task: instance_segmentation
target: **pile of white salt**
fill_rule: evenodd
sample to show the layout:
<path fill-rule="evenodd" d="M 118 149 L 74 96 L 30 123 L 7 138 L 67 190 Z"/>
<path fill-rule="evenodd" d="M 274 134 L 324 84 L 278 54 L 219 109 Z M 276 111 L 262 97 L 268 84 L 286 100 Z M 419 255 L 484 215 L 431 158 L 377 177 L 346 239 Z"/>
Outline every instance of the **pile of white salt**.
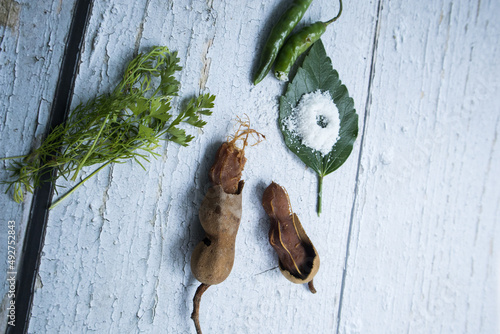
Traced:
<path fill-rule="evenodd" d="M 332 99 L 328 91 L 322 92 L 318 90 L 302 96 L 298 104 L 284 121 L 285 126 L 292 135 L 300 138 L 303 144 L 314 150 L 318 151 L 323 155 L 329 154 L 339 137 L 340 124 L 339 111 Z"/>

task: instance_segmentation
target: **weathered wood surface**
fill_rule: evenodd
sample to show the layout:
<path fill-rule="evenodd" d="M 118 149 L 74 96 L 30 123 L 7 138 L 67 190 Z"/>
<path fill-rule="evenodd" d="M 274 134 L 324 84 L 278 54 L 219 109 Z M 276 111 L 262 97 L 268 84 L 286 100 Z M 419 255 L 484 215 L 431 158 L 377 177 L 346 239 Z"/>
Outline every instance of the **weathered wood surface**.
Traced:
<path fill-rule="evenodd" d="M 340 327 L 342 333 L 363 332 L 386 328 L 393 333 L 494 333 L 499 331 L 499 268 L 500 148 L 497 139 L 500 128 L 499 85 L 499 23 L 491 15 L 500 11 L 499 3 L 492 1 L 431 1 L 416 3 L 385 2 L 380 17 L 380 28 L 371 95 L 371 102 L 367 114 L 354 210 Z"/>
<path fill-rule="evenodd" d="M 33 333 L 97 332 L 102 333 L 144 332 L 195 333 L 190 317 L 192 296 L 198 284 L 189 270 L 190 253 L 203 235 L 196 213 L 209 183 L 207 173 L 218 145 L 232 132 L 235 117 L 248 114 L 254 127 L 266 135 L 267 141 L 247 149 L 243 218 L 237 238 L 236 262 L 227 281 L 209 289 L 203 297 L 200 313 L 202 326 L 207 333 L 276 333 L 298 331 L 353 333 L 496 333 L 499 328 L 498 282 L 500 181 L 500 150 L 497 139 L 500 128 L 499 23 L 500 3 L 493 1 L 426 1 L 418 4 L 403 1 L 345 2 L 341 19 L 329 28 L 323 38 L 327 52 L 354 100 L 360 119 L 360 132 L 350 159 L 338 170 L 325 179 L 323 215 L 316 217 L 316 176 L 285 148 L 277 124 L 278 97 L 285 87 L 270 76 L 255 87 L 250 82 L 257 56 L 273 20 L 286 6 L 286 2 L 224 1 L 135 1 L 116 0 L 94 3 L 72 102 L 77 103 L 113 88 L 129 59 L 152 46 L 161 44 L 178 51 L 183 67 L 181 97 L 207 91 L 217 95 L 215 110 L 206 127 L 186 149 L 170 143 L 158 151 L 163 156 L 147 165 L 146 172 L 132 162 L 110 166 L 50 213 L 29 331 Z M 14 25 L 4 24 L 1 45 L 2 114 L 0 155 L 7 156 L 28 151 L 42 132 L 49 112 L 73 2 L 50 1 L 46 4 L 19 3 L 19 21 Z M 305 287 L 291 284 L 278 272 L 275 254 L 267 242 L 268 223 L 260 202 L 262 191 L 273 179 L 287 188 L 293 205 L 323 261 L 314 282 L 319 293 L 312 295 Z M 21 241 L 30 199 L 21 207 L 2 194 L 2 236 L 8 220 L 16 220 Z M 302 22 L 325 20 L 336 14 L 338 3 L 315 0 Z M 38 19 L 41 34 L 31 35 L 30 26 Z M 0 279 L 6 276 L 2 261 Z"/>
<path fill-rule="evenodd" d="M 29 152 L 30 148 L 38 144 L 46 129 L 56 86 L 72 14 L 74 1 L 8 1 L 2 0 L 0 8 L 0 129 L 0 157 L 18 156 Z M 0 330 L 4 330 L 7 318 L 5 311 L 9 301 L 7 294 L 7 239 L 8 221 L 15 221 L 16 231 L 16 253 L 19 261 L 24 238 L 24 234 L 31 204 L 32 196 L 28 194 L 23 205 L 13 202 L 11 194 L 5 194 L 6 185 L 1 185 L 0 204 L 1 220 L 0 227 L 1 241 L 0 252 L 1 256 L 0 265 L 0 294 L 2 298 L 2 310 L 0 318 Z M 1 161 L 0 176 L 2 181 L 8 178 L 9 173 L 6 169 L 9 161 Z"/>

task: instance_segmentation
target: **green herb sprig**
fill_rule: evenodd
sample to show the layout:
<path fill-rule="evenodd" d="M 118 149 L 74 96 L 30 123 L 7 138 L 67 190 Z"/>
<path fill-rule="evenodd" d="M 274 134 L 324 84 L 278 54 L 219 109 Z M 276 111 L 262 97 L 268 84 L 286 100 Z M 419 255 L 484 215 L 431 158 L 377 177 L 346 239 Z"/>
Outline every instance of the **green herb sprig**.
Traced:
<path fill-rule="evenodd" d="M 154 151 L 164 139 L 185 146 L 194 138 L 179 126 L 182 122 L 201 129 L 207 123 L 200 119 L 200 115 L 211 115 L 215 96 L 207 94 L 192 98 L 176 117 L 171 113 L 173 98 L 178 95 L 180 83 L 173 75 L 181 69 L 176 52 L 170 52 L 167 47 L 157 46 L 147 53 L 139 55 L 129 63 L 121 81 L 111 93 L 100 95 L 89 101 L 78 105 L 70 114 L 67 121 L 63 124 L 54 128 L 40 146 L 27 155 L 3 159 L 14 159 L 8 168 L 11 172 L 11 180 L 2 182 L 9 185 L 7 191 L 13 188 L 13 197 L 16 202 L 23 202 L 25 191 L 31 192 L 43 182 L 42 174 L 54 168 L 57 170 L 56 179 L 61 176 L 67 179 L 76 180 L 82 168 L 95 165 L 102 165 L 80 182 L 50 207 L 53 208 L 92 176 L 111 163 L 122 163 L 132 158 L 145 170 L 141 160 L 149 162 L 149 156 L 158 157 L 158 153 Z"/>
<path fill-rule="evenodd" d="M 280 110 L 279 123 L 287 147 L 295 154 L 308 166 L 318 174 L 318 189 L 317 212 L 319 216 L 322 210 L 322 200 L 323 178 L 338 169 L 347 159 L 351 152 L 358 133 L 358 116 L 354 107 L 354 101 L 349 95 L 346 86 L 341 83 L 338 73 L 333 69 L 331 60 L 327 55 L 322 41 L 319 40 L 313 44 L 292 81 L 288 86 L 284 95 L 280 97 Z M 339 138 L 329 153 L 325 155 L 303 144 L 302 139 L 290 131 L 287 126 L 286 121 L 291 114 L 303 95 L 317 90 L 328 91 L 339 111 L 340 125 Z"/>

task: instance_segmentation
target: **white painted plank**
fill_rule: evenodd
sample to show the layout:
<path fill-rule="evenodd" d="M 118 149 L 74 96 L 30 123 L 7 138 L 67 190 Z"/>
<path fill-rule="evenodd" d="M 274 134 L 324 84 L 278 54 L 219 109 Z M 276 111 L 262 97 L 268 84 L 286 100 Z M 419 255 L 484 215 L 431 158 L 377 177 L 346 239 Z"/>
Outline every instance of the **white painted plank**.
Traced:
<path fill-rule="evenodd" d="M 128 218 L 122 217 L 113 225 L 107 224 L 106 207 L 114 204 L 107 204 L 108 191 L 112 184 L 113 176 L 108 169 L 101 172 L 68 203 L 61 204 L 49 217 L 48 230 L 39 273 L 40 281 L 35 295 L 29 332 L 67 332 L 104 331 L 111 326 L 116 315 L 113 311 L 114 305 L 126 295 L 126 291 L 120 290 L 116 297 L 112 297 L 113 289 L 119 279 L 109 279 L 102 272 L 115 275 L 121 271 L 99 260 L 98 255 L 103 250 L 108 254 L 106 258 L 120 268 L 125 270 L 124 259 L 113 252 L 107 252 L 106 245 L 115 242 L 119 236 L 117 232 L 120 228 L 133 227 Z M 98 94 L 107 92 L 114 87 L 124 69 L 126 62 L 132 58 L 142 16 L 145 5 L 138 1 L 136 5 L 126 1 L 114 1 L 112 2 L 94 2 L 85 40 L 78 76 L 75 85 L 74 105 Z M 126 249 L 123 254 L 131 253 L 129 242 L 117 243 Z M 105 233 L 108 228 L 116 229 L 114 233 Z M 59 185 L 66 186 L 71 185 L 62 181 Z M 102 313 L 102 309 L 107 309 L 107 314 Z M 129 170 L 124 166 L 118 166 L 124 170 Z M 130 184 L 126 184 L 124 195 Z"/>
<path fill-rule="evenodd" d="M 237 240 L 236 262 L 232 273 L 224 283 L 209 289 L 202 300 L 201 321 L 207 332 L 238 332 L 318 329 L 328 331 L 334 329 L 352 204 L 358 152 L 357 145 L 351 159 L 339 170 L 327 178 L 324 191 L 324 212 L 321 218 L 316 217 L 316 178 L 284 145 L 276 124 L 278 96 L 285 87 L 270 76 L 257 87 L 252 86 L 250 79 L 265 33 L 270 29 L 269 22 L 278 11 L 279 1 L 266 4 L 192 1 L 187 4 L 151 0 L 143 4 L 115 0 L 94 5 L 76 88 L 77 100 L 83 100 L 110 89 L 117 80 L 135 48 L 142 51 L 155 44 L 164 44 L 179 52 L 184 69 L 180 77 L 182 85 L 181 97 L 207 91 L 217 95 L 215 112 L 201 135 L 186 149 L 167 143 L 160 159 L 147 164 L 147 172 L 129 162 L 103 171 L 50 214 L 48 230 L 40 270 L 40 287 L 36 290 L 30 332 L 71 332 L 91 331 L 104 332 L 195 332 L 190 319 L 192 297 L 198 284 L 191 274 L 189 266 L 191 251 L 203 235 L 198 220 L 197 211 L 208 185 L 207 173 L 218 145 L 232 132 L 235 117 L 248 113 L 255 128 L 266 135 L 267 141 L 247 150 L 244 214 Z M 322 266 L 316 279 L 317 295 L 310 294 L 305 287 L 291 284 L 276 269 L 277 259 L 267 241 L 268 222 L 260 205 L 262 190 L 272 179 L 287 187 L 294 206 L 322 258 Z M 345 11 L 341 20 L 325 34 L 324 41 L 328 51 L 362 114 L 366 97 L 376 11 L 376 4 L 353 3 Z M 304 22 L 327 19 L 338 10 L 336 2 L 318 2 L 311 6 Z M 360 34 L 354 27 L 362 27 Z"/>
<path fill-rule="evenodd" d="M 45 130 L 50 111 L 73 9 L 74 1 L 2 1 L 0 36 L 0 157 L 9 157 L 27 154 L 32 148 L 36 147 Z M 7 280 L 7 251 L 8 221 L 15 221 L 16 231 L 16 246 L 17 264 L 19 264 L 26 225 L 31 205 L 31 195 L 26 196 L 24 204 L 19 204 L 13 201 L 11 192 L 5 194 L 8 185 L 1 185 L 0 190 L 0 210 L 2 214 L 0 226 L 1 243 L 0 250 L 0 295 L 3 299 L 0 314 L 0 331 L 5 331 L 7 316 L 6 312 L 9 301 Z M 7 168 L 9 161 L 1 161 L 0 180 L 4 181 L 10 177 Z"/>
<path fill-rule="evenodd" d="M 500 7 L 497 1 L 445 1 L 429 2 L 383 1 L 383 5 L 373 87 L 363 147 L 347 270 L 341 313 L 340 333 L 498 333 L 499 230 L 498 225 L 500 197 L 499 191 L 500 151 L 498 140 L 500 109 L 498 98 L 500 91 L 499 34 L 500 27 L 497 18 Z"/>

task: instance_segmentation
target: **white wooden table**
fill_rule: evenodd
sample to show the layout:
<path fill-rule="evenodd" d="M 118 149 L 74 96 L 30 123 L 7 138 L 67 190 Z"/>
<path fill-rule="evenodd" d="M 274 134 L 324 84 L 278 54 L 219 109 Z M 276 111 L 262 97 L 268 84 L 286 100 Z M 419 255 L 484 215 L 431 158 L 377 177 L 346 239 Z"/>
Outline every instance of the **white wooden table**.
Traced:
<path fill-rule="evenodd" d="M 266 135 L 267 141 L 247 150 L 243 215 L 238 235 L 235 264 L 229 279 L 204 293 L 199 317 L 205 333 L 494 333 L 499 332 L 500 186 L 500 20 L 500 2 L 494 0 L 376 1 L 345 1 L 342 17 L 328 29 L 322 39 L 334 66 L 355 102 L 360 130 L 351 156 L 340 169 L 325 178 L 323 215 L 316 217 L 316 175 L 286 148 L 277 126 L 278 98 L 286 86 L 270 75 L 256 87 L 250 82 L 258 56 L 271 25 L 289 1 L 233 1 L 95 0 L 90 14 L 74 88 L 73 105 L 110 90 L 117 83 L 127 62 L 136 54 L 158 44 L 179 52 L 183 70 L 179 78 L 183 97 L 208 91 L 217 96 L 213 116 L 187 149 L 169 142 L 158 151 L 162 156 L 146 165 L 146 172 L 133 162 L 109 166 L 49 214 L 29 323 L 29 333 L 195 333 L 190 317 L 193 296 L 198 283 L 190 272 L 190 254 L 203 235 L 196 212 L 209 185 L 207 173 L 218 145 L 233 131 L 234 119 L 248 113 L 254 128 Z M 2 0 L 0 10 L 0 158 L 27 153 L 45 133 L 76 0 L 54 1 Z M 318 294 L 312 295 L 305 286 L 289 283 L 279 272 L 275 253 L 267 242 L 268 221 L 260 204 L 263 188 L 274 180 L 287 188 L 294 208 L 321 256 L 321 267 L 314 281 Z M 0 292 L 2 296 L 1 329 L 6 328 L 8 309 L 7 243 L 8 221 L 15 221 L 19 261 L 33 197 L 28 196 L 23 204 L 16 204 L 1 185 Z M 300 25 L 329 18 L 337 13 L 338 1 L 314 0 Z M 7 163 L 1 162 L 0 177 L 5 181 Z"/>

